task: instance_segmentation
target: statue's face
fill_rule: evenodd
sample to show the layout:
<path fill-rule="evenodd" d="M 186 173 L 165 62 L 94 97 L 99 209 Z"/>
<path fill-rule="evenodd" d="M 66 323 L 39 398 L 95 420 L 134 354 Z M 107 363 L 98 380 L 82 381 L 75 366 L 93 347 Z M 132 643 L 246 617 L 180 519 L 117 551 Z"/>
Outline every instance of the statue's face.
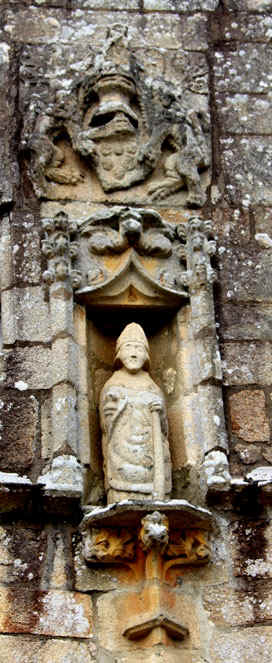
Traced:
<path fill-rule="evenodd" d="M 133 341 L 122 344 L 118 354 L 120 360 L 124 367 L 131 373 L 137 373 L 143 366 L 147 358 L 147 353 L 145 348 L 143 344 Z"/>

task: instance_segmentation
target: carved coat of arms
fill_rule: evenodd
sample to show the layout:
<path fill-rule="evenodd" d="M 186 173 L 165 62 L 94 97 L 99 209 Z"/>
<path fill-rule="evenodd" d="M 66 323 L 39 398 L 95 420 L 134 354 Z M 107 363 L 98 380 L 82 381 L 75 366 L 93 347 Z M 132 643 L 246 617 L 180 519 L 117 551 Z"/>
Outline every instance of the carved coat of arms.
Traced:
<path fill-rule="evenodd" d="M 48 184 L 53 182 L 59 185 L 74 187 L 80 186 L 89 173 L 95 175 L 104 193 L 123 191 L 141 183 L 145 185 L 144 196 L 151 200 L 159 200 L 179 191 L 185 192 L 185 204 L 189 207 L 201 207 L 206 201 L 207 175 L 210 166 L 209 123 L 205 112 L 191 106 L 183 91 L 161 77 L 154 79 L 147 78 L 129 45 L 126 28 L 117 24 L 110 29 L 102 51 L 95 56 L 92 64 L 68 93 L 63 90 L 57 91 L 55 102 L 45 114 L 39 114 L 30 142 L 32 155 L 31 174 L 38 195 L 47 196 Z"/>

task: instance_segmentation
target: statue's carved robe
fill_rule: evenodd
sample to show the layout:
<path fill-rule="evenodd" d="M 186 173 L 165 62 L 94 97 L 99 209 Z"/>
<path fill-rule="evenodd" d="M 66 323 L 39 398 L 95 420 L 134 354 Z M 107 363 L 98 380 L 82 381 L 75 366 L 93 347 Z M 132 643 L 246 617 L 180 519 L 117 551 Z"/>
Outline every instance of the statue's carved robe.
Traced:
<path fill-rule="evenodd" d="M 127 380 L 124 371 L 120 370 L 115 372 L 105 385 L 101 393 L 100 402 L 100 417 L 103 434 L 102 440 L 104 460 L 105 483 L 108 493 L 108 501 L 116 501 L 126 497 L 138 497 L 142 499 L 152 498 L 154 475 L 154 461 L 152 415 L 150 404 L 155 401 L 161 401 L 161 410 L 158 414 L 161 422 L 161 430 L 164 452 L 164 462 L 165 494 L 169 495 L 171 488 L 171 465 L 169 447 L 167 437 L 167 421 L 163 394 L 147 372 L 143 372 L 139 381 L 137 376 L 130 376 Z"/>

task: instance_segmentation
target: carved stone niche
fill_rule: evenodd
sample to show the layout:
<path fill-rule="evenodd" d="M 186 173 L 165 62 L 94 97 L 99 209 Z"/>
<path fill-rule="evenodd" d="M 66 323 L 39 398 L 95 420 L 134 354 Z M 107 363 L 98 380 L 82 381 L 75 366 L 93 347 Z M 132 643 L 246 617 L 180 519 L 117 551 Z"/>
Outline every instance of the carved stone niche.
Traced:
<path fill-rule="evenodd" d="M 69 332 L 69 324 L 75 311 L 80 322 L 78 342 L 80 351 L 78 375 L 72 390 L 67 385 L 67 401 L 73 405 L 69 418 L 66 411 L 58 411 L 57 425 L 52 410 L 53 463 L 51 471 L 39 480 L 46 490 L 53 490 L 56 473 L 54 469 L 60 449 L 67 449 L 66 453 L 78 458 L 84 468 L 85 492 L 84 502 L 88 505 L 102 504 L 106 493 L 108 501 L 113 501 L 102 466 L 102 451 L 105 459 L 102 438 L 103 420 L 114 408 L 102 412 L 101 398 L 109 379 L 118 381 L 118 371 L 113 372 L 116 339 L 127 324 L 136 323 L 141 326 L 144 337 L 143 343 L 151 359 L 152 377 L 144 370 L 144 379 L 138 390 L 145 395 L 135 401 L 140 412 L 142 398 L 145 407 L 151 392 L 156 392 L 159 401 L 165 404 L 157 408 L 165 412 L 163 425 L 154 414 L 152 427 L 158 431 L 152 440 L 166 439 L 168 447 L 158 444 L 162 462 L 170 452 L 172 480 L 163 475 L 166 488 L 162 490 L 160 477 L 156 490 L 146 485 L 142 492 L 149 499 L 185 498 L 204 505 L 207 491 L 228 491 L 230 482 L 227 455 L 227 446 L 221 385 L 221 367 L 216 335 L 213 296 L 214 270 L 210 261 L 216 249 L 212 236 L 210 222 L 195 216 L 183 223 L 170 223 L 155 210 L 137 207 L 116 206 L 95 212 L 86 219 L 70 219 L 64 211 L 44 220 L 45 237 L 42 250 L 48 259 L 48 267 L 43 276 L 49 288 L 50 310 L 59 345 Z M 66 486 L 71 464 L 70 455 L 63 457 L 63 478 L 59 478 L 60 486 Z M 119 499 L 138 496 L 138 491 L 124 483 L 123 494 Z M 66 383 L 72 383 L 68 365 Z M 101 416 L 100 423 L 98 415 L 99 402 Z M 117 381 L 113 389 L 120 390 Z"/>
<path fill-rule="evenodd" d="M 221 369 L 216 337 L 213 297 L 214 270 L 211 261 L 216 249 L 212 236 L 210 222 L 194 216 L 185 223 L 171 223 L 154 210 L 140 207 L 115 206 L 97 211 L 87 218 L 70 220 L 66 213 L 60 212 L 52 219 L 44 219 L 45 239 L 42 248 L 49 261 L 44 277 L 49 287 L 50 308 L 58 342 L 67 335 L 67 322 L 72 311 L 76 320 L 74 332 L 79 348 L 79 379 L 74 386 L 77 397 L 72 418 L 59 408 L 54 458 L 50 472 L 39 480 L 50 497 L 57 489 L 54 483 L 58 473 L 61 491 L 71 475 L 71 459 L 63 459 L 57 464 L 58 449 L 69 448 L 75 457 L 78 449 L 85 482 L 82 525 L 83 555 L 86 564 L 116 564 L 131 571 L 135 586 L 120 592 L 121 628 L 123 636 L 131 640 L 146 638 L 149 643 L 181 641 L 189 635 L 189 625 L 178 616 L 178 594 L 170 587 L 174 569 L 203 565 L 211 560 L 207 535 L 212 526 L 212 515 L 204 506 L 207 493 L 229 490 L 228 456 L 221 388 Z M 134 606 L 132 618 L 127 618 L 127 601 Z M 66 331 L 55 321 L 60 312 Z M 77 431 L 79 438 L 72 440 L 71 431 Z M 60 427 L 64 446 L 59 443 Z M 72 381 L 71 371 L 67 376 L 67 383 Z"/>
<path fill-rule="evenodd" d="M 30 175 L 37 195 L 54 200 L 63 199 L 116 202 L 120 200 L 139 204 L 171 197 L 172 201 L 186 207 L 198 208 L 203 206 L 206 200 L 206 190 L 209 183 L 210 153 L 209 120 L 208 113 L 203 106 L 203 98 L 191 92 L 195 82 L 193 72 L 191 81 L 180 80 L 180 86 L 174 85 L 160 75 L 153 79 L 144 69 L 131 47 L 126 26 L 115 25 L 107 32 L 102 50 L 94 55 L 92 64 L 86 62 L 86 70 L 82 76 L 72 81 L 68 90 L 69 72 L 64 76 L 66 87 L 57 89 L 54 101 L 36 117 L 33 110 L 36 106 L 31 98 L 23 143 L 31 150 Z"/>

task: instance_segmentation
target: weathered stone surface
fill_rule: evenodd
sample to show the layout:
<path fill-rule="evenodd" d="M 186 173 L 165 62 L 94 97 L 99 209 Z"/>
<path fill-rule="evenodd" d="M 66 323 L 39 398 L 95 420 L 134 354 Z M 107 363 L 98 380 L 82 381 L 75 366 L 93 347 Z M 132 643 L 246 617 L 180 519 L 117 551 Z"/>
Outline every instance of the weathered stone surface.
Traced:
<path fill-rule="evenodd" d="M 135 647 L 135 651 L 120 651 L 118 654 L 118 663 L 153 663 L 153 661 L 162 660 L 166 663 L 199 663 L 201 654 L 198 650 L 191 651 L 173 647 L 160 645 L 154 646 L 153 644 L 152 648 L 142 650 Z M 113 659 L 104 658 L 106 659 L 101 659 L 101 663 L 113 663 Z M 100 663 L 100 659 L 98 659 L 98 663 Z"/>
<path fill-rule="evenodd" d="M 271 251 L 267 250 L 261 249 L 257 242 L 251 242 L 250 244 L 237 247 L 226 243 L 223 250 L 219 251 L 219 256 L 220 284 L 224 300 L 229 302 L 233 301 L 254 304 L 261 302 L 271 302 L 272 291 L 270 286 L 272 275 L 272 270 Z"/>
<path fill-rule="evenodd" d="M 52 411 L 51 415 L 52 421 L 52 441 L 54 453 L 68 453 L 77 451 L 77 431 L 78 421 L 76 409 L 77 405 L 77 395 L 73 386 L 65 383 L 63 384 L 59 384 L 54 387 L 52 397 Z"/>
<path fill-rule="evenodd" d="M 241 443 L 234 445 L 234 450 L 238 455 L 240 459 L 245 465 L 249 465 L 254 464 L 258 461 L 260 461 L 262 456 L 261 453 L 261 447 L 253 444 L 248 445 L 240 444 Z"/>
<path fill-rule="evenodd" d="M 34 456 L 38 442 L 38 423 L 39 405 L 37 399 L 32 395 L 26 395 L 15 390 L 1 394 L 0 403 L 1 432 L 0 443 L 0 463 L 1 471 L 22 472 L 29 468 L 33 464 Z"/>
<path fill-rule="evenodd" d="M 13 274 L 14 284 L 20 287 L 24 284 L 27 285 L 36 285 L 40 282 L 41 272 L 40 237 L 40 226 L 33 214 L 29 213 L 28 210 L 22 210 L 11 215 L 11 233 L 13 265 Z"/>
<path fill-rule="evenodd" d="M 1 302 L 3 343 L 7 345 L 13 344 L 17 341 L 48 342 L 51 336 L 50 332 L 48 310 L 48 303 L 44 301 L 44 292 L 42 288 L 38 286 L 37 287 L 21 288 L 15 288 L 3 292 Z"/>
<path fill-rule="evenodd" d="M 35 345 L 31 347 L 17 348 L 17 350 L 9 353 L 7 361 L 7 364 L 9 368 L 9 385 L 21 390 L 32 389 L 49 389 L 52 385 L 51 364 L 52 358 L 50 349 L 44 346 Z"/>
<path fill-rule="evenodd" d="M 68 301 L 66 298 L 58 297 L 51 296 L 50 301 L 49 307 L 50 311 L 51 329 L 52 337 L 58 336 L 62 336 L 65 334 L 72 336 L 73 334 L 73 303 L 72 296 Z"/>
<path fill-rule="evenodd" d="M 144 9 L 150 11 L 154 11 L 158 10 L 163 11 L 175 11 L 178 9 L 180 12 L 185 11 L 189 11 L 191 12 L 200 10 L 207 11 L 213 11 L 219 4 L 218 0 L 182 0 L 177 4 L 175 0 L 144 0 Z"/>
<path fill-rule="evenodd" d="M 245 522 L 241 521 L 236 521 L 231 525 L 230 532 L 230 543 L 232 556 L 234 575 L 258 580 L 272 577 L 272 566 L 270 552 L 272 533 L 271 526 L 261 520 Z M 265 612 L 267 608 L 266 601 L 262 605 L 262 599 L 263 585 L 252 586 L 252 594 L 256 596 L 260 619 L 264 619 Z M 272 591 L 268 582 L 267 587 L 266 595 Z M 251 591 L 249 586 L 249 592 Z"/>
<path fill-rule="evenodd" d="M 115 652 L 124 647 L 124 638 L 121 634 L 131 621 L 143 621 L 146 617 L 156 613 L 157 590 L 155 585 L 152 589 L 146 586 L 142 594 L 137 591 L 131 591 L 119 593 L 109 592 L 99 598 L 97 603 L 98 613 L 98 639 L 101 646 L 110 651 Z M 171 618 L 188 628 L 191 638 L 177 644 L 177 649 L 200 648 L 200 638 L 197 607 L 193 597 L 181 591 L 176 592 L 166 587 L 161 588 L 160 610 L 168 613 Z M 140 648 L 148 649 L 149 645 L 156 644 L 156 640 L 152 642 L 152 634 L 140 641 Z M 137 647 L 136 642 L 127 640 L 129 651 L 133 652 Z"/>
<path fill-rule="evenodd" d="M 74 663 L 74 661 L 84 661 L 84 663 L 93 663 L 97 660 L 95 647 L 93 643 L 85 642 L 79 642 L 71 639 L 67 640 L 59 639 L 40 638 L 36 636 L 0 635 L 0 663 L 4 663 L 8 660 L 13 662 L 28 663 L 32 661 L 36 663 L 47 663 L 52 660 L 55 663 Z"/>
<path fill-rule="evenodd" d="M 211 190 L 211 197 L 214 207 L 212 215 L 214 233 L 218 243 L 218 252 L 219 256 L 223 255 L 228 247 L 229 242 L 233 245 L 241 244 L 246 245 L 251 236 L 250 229 L 250 222 L 248 210 L 242 210 L 238 208 L 234 209 L 226 205 L 225 201 L 221 201 L 220 199 L 223 193 L 223 188 L 222 190 L 215 185 Z M 220 200 L 220 205 L 217 203 Z"/>
<path fill-rule="evenodd" d="M 55 339 L 52 345 L 52 378 L 53 384 L 67 381 L 74 385 L 78 386 L 79 376 L 79 349 L 76 343 L 69 336 L 57 338 Z"/>
<path fill-rule="evenodd" d="M 219 123 L 222 131 L 238 134 L 250 134 L 254 133 L 261 134 L 271 134 L 272 130 L 271 111 L 271 101 L 270 96 L 255 96 L 239 93 L 241 94 L 216 94 L 216 99 Z"/>
<path fill-rule="evenodd" d="M 237 92 L 240 96 L 246 93 L 263 94 L 269 92 L 271 77 L 271 69 L 272 49 L 266 45 L 258 44 L 244 44 L 235 50 L 230 50 L 223 53 L 220 51 L 215 51 L 215 60 L 216 64 L 214 69 L 216 90 L 221 91 L 226 91 L 231 90 L 232 93 Z M 246 76 L 244 72 L 248 72 Z"/>
<path fill-rule="evenodd" d="M 53 553 L 53 562 L 52 566 L 50 570 L 50 589 L 65 589 L 67 586 L 66 558 L 66 552 L 64 538 L 60 533 L 56 533 L 50 540 L 51 548 L 50 552 Z"/>
<path fill-rule="evenodd" d="M 252 342 L 247 344 L 236 343 L 223 343 L 222 351 L 224 379 L 224 383 L 228 385 L 235 385 L 239 384 L 243 385 L 256 383 L 268 385 L 272 383 L 272 364 L 270 343 L 256 344 Z"/>
<path fill-rule="evenodd" d="M 92 615 L 91 600 L 88 596 L 60 590 L 53 590 L 46 592 L 35 591 L 31 590 L 26 593 L 25 588 L 8 590 L 3 587 L 0 591 L 1 612 L 0 621 L 0 633 L 33 633 L 65 637 L 74 637 L 87 638 L 92 637 Z"/>
<path fill-rule="evenodd" d="M 272 216 L 271 209 L 261 207 L 259 208 L 257 207 L 255 211 L 254 217 L 255 227 L 255 234 L 266 234 L 269 236 L 271 235 L 272 221 Z"/>
<path fill-rule="evenodd" d="M 115 0 L 71 0 L 72 4 L 72 9 L 87 9 L 85 10 L 99 9 L 103 10 L 108 9 L 116 9 L 116 5 Z M 118 4 L 118 10 L 138 10 L 138 0 L 121 0 Z"/>
<path fill-rule="evenodd" d="M 271 4 L 270 0 L 225 0 L 225 4 L 226 8 L 230 11 L 247 11 L 262 12 L 267 10 L 271 8 Z"/>
<path fill-rule="evenodd" d="M 220 584 L 213 586 L 206 587 L 203 597 L 204 608 L 208 611 L 209 618 L 214 624 L 222 626 L 243 626 L 252 625 L 255 619 L 254 612 L 254 596 L 244 591 L 235 590 L 230 586 L 226 584 Z"/>
<path fill-rule="evenodd" d="M 272 341 L 272 304 L 266 303 L 255 305 L 253 303 L 249 304 L 242 302 L 228 302 L 226 301 L 222 310 L 220 325 L 220 333 L 225 340 L 247 340 Z"/>
<path fill-rule="evenodd" d="M 1 221 L 0 249 L 1 263 L 1 290 L 7 288 L 11 286 L 13 282 L 12 257 L 12 249 L 13 251 L 11 234 L 10 221 L 8 216 L 4 216 Z"/>
<path fill-rule="evenodd" d="M 37 7 L 31 7 L 14 13 L 11 9 L 4 12 L 4 31 L 15 40 L 35 43 L 48 42 L 54 41 L 61 37 L 61 20 L 62 14 L 60 10 L 49 9 L 42 11 Z"/>
<path fill-rule="evenodd" d="M 82 469 L 75 456 L 68 453 L 63 453 L 62 455 L 58 455 L 53 459 L 50 470 L 39 476 L 38 483 L 44 490 L 47 497 L 55 497 L 59 496 L 81 498 L 83 489 L 82 474 Z M 70 452 L 70 448 L 66 446 L 66 451 Z"/>
<path fill-rule="evenodd" d="M 12 53 L 11 48 L 7 42 L 6 37 L 1 30 L 0 37 L 0 112 L 2 132 L 2 137 L 0 145 L 0 205 L 6 205 L 11 203 L 13 198 L 13 191 L 18 175 L 17 166 L 12 153 L 12 143 L 14 139 L 14 133 L 16 129 L 16 122 L 14 110 L 15 108 L 16 86 L 9 76 L 9 72 L 13 69 L 14 65 L 12 62 Z"/>
<path fill-rule="evenodd" d="M 239 204 L 246 208 L 254 204 L 271 205 L 272 200 L 271 189 L 271 179 L 272 147 L 271 136 L 267 137 L 248 137 L 236 138 L 230 137 L 221 139 L 222 159 L 222 163 L 226 185 L 226 194 L 229 200 L 236 205 Z"/>
<path fill-rule="evenodd" d="M 257 661 L 265 661 L 269 659 L 272 643 L 271 627 L 263 627 L 249 628 L 238 630 L 228 631 L 224 633 L 217 631 L 212 639 L 210 654 L 211 656 L 210 663 L 223 663 L 227 660 L 230 663 L 254 663 Z"/>
<path fill-rule="evenodd" d="M 249 442 L 264 441 L 268 441 L 270 438 L 269 421 L 266 412 L 265 395 L 263 391 L 259 390 L 244 390 L 230 395 L 229 401 L 231 425 L 233 433 L 242 439 Z"/>
<path fill-rule="evenodd" d="M 33 524 L 29 526 L 27 523 L 17 522 L 11 525 L 3 525 L 0 529 L 0 575 L 1 581 L 7 585 L 17 586 L 31 583 L 32 590 L 39 585 L 43 572 L 44 567 L 47 539 L 47 533 L 38 525 Z"/>
<path fill-rule="evenodd" d="M 182 33 L 186 35 L 186 41 L 189 50 L 206 50 L 207 46 L 206 22 L 206 16 L 199 13 L 189 16 L 180 16 L 176 13 L 166 14 L 163 19 L 163 33 L 161 29 L 162 23 L 161 15 L 156 13 L 147 13 L 144 24 L 139 14 L 122 11 L 102 12 L 92 11 L 93 7 L 87 11 L 79 8 L 75 10 L 72 23 L 60 9 L 31 7 L 22 9 L 18 14 L 10 10 L 6 10 L 4 16 L 4 30 L 6 34 L 21 42 L 36 44 L 53 44 L 57 41 L 64 44 L 82 40 L 87 44 L 101 43 L 105 37 L 105 28 L 118 23 L 122 25 L 129 24 L 133 47 L 146 45 L 163 48 L 180 48 L 180 24 L 182 28 Z"/>
<path fill-rule="evenodd" d="M 256 13 L 252 14 L 245 12 L 239 14 L 239 18 L 237 21 L 235 16 L 226 14 L 223 21 L 220 22 L 220 26 L 222 38 L 227 41 L 232 40 L 244 42 L 242 41 L 271 42 L 272 17 L 268 14 L 260 16 Z M 258 3 L 254 1 L 254 10 L 258 9 Z M 241 49 L 243 49 L 243 44 L 241 44 Z"/>

